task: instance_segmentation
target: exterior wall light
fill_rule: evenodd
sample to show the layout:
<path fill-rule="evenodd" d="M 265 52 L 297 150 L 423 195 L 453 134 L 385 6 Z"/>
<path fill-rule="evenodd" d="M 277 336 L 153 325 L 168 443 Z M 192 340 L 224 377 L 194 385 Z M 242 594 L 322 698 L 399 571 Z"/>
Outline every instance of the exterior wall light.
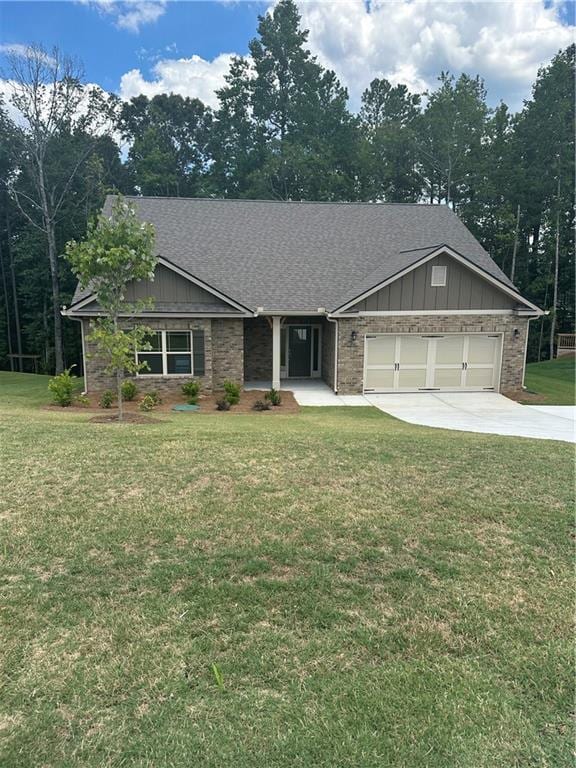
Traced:
<path fill-rule="evenodd" d="M 351 333 L 351 340 L 352 342 L 356 342 L 357 338 L 358 335 L 356 330 L 353 330 Z"/>
<path fill-rule="evenodd" d="M 513 334 L 514 338 L 518 338 L 520 334 L 519 329 L 517 328 L 515 328 L 513 332 Z"/>

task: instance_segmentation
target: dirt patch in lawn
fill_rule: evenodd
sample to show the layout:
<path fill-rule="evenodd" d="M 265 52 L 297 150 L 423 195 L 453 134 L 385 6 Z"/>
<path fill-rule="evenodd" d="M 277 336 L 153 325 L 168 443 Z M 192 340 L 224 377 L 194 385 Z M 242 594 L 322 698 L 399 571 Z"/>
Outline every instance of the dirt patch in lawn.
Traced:
<path fill-rule="evenodd" d="M 514 401 L 525 404 L 541 404 L 546 402 L 546 396 L 527 390 L 516 390 L 512 391 L 508 391 L 501 393 L 505 396 Z"/>
<path fill-rule="evenodd" d="M 238 413 L 262 414 L 264 416 L 299 413 L 300 408 L 291 391 L 282 391 L 282 406 L 271 406 L 269 410 L 257 411 L 252 408 L 257 401 L 265 402 L 266 390 L 248 390 L 241 393 L 240 402 L 236 405 L 231 406 L 229 411 L 217 411 L 216 402 L 224 397 L 224 392 L 199 394 L 198 403 L 200 410 L 195 414 L 218 413 L 223 415 Z M 52 404 L 43 406 L 43 410 L 73 413 L 100 413 L 101 418 L 94 418 L 90 420 L 104 423 L 117 421 L 117 410 L 115 405 L 109 409 L 104 409 L 99 406 L 100 393 L 95 393 L 87 396 L 88 402 L 84 404 L 74 404 L 65 408 Z M 139 405 L 145 394 L 141 393 L 134 401 L 124 402 L 125 420 L 137 423 L 149 423 L 148 417 L 139 410 Z M 161 405 L 153 409 L 154 414 L 172 412 L 172 407 L 177 404 L 182 404 L 186 402 L 183 396 L 178 393 L 163 396 Z"/>
<path fill-rule="evenodd" d="M 132 411 L 133 412 L 125 412 L 123 418 L 123 423 L 136 423 L 141 424 L 162 423 L 162 420 L 141 413 L 137 413 Z M 93 423 L 119 423 L 118 414 L 117 412 L 112 412 L 91 417 L 89 421 Z"/>

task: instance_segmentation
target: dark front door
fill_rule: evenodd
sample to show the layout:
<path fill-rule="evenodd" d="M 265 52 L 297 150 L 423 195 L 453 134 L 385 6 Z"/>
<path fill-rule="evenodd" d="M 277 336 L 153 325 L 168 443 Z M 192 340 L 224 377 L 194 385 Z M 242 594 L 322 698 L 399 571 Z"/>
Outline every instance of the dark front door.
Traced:
<path fill-rule="evenodd" d="M 288 373 L 289 377 L 310 377 L 311 373 L 311 340 L 312 330 L 310 326 L 288 326 L 289 330 L 288 344 L 289 348 L 288 353 Z"/>

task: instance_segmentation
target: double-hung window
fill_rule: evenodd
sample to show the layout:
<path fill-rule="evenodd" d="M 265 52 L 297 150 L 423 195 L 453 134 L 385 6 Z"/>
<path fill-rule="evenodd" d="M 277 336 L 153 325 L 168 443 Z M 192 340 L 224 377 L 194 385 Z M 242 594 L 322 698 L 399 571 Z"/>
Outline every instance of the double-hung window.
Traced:
<path fill-rule="evenodd" d="M 147 367 L 142 369 L 138 375 L 142 376 L 165 375 L 163 376 L 204 375 L 204 354 L 203 331 L 161 331 L 154 332 L 148 339 L 151 349 L 137 352 L 138 363 L 147 363 Z"/>

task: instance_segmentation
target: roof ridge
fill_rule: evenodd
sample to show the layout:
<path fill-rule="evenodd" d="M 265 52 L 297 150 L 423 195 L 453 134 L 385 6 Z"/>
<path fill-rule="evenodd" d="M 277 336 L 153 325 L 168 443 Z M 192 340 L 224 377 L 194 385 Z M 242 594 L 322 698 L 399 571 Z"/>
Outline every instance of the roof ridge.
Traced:
<path fill-rule="evenodd" d="M 453 211 L 446 204 L 432 203 L 410 203 L 406 202 L 366 201 L 338 201 L 290 200 L 276 200 L 247 198 L 195 197 L 148 195 L 143 196 L 135 195 L 122 195 L 125 199 L 138 200 L 173 200 L 207 202 L 248 203 L 258 203 L 277 204 L 284 205 L 288 204 L 296 206 L 301 205 L 324 205 L 347 206 L 403 206 L 417 208 L 430 208 L 447 209 Z M 120 196 L 110 192 L 107 197 L 113 198 Z"/>

